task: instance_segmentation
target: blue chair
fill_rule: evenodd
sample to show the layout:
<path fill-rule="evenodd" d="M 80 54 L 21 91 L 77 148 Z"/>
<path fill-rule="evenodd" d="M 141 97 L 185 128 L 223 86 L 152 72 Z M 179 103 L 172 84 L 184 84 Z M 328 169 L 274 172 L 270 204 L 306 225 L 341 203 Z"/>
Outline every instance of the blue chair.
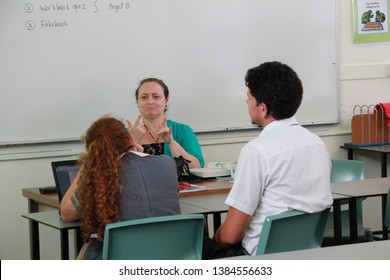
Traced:
<path fill-rule="evenodd" d="M 176 215 L 156 217 L 126 221 L 106 225 L 103 246 L 103 253 L 102 258 L 105 260 L 201 260 L 202 256 L 202 249 L 204 226 L 204 216 L 201 214 L 189 214 L 187 215 Z"/>
<path fill-rule="evenodd" d="M 365 165 L 363 161 L 340 159 L 332 159 L 331 179 L 331 182 L 338 182 L 359 180 L 363 180 L 365 177 L 364 171 Z M 373 233 L 370 228 L 365 228 L 363 225 L 363 202 L 365 198 L 359 198 L 356 202 L 357 217 L 358 235 L 359 241 L 373 241 Z M 333 212 L 330 213 L 325 232 L 323 246 L 330 246 L 335 245 L 333 217 Z M 348 242 L 350 234 L 349 219 L 349 209 L 341 209 L 341 216 L 342 238 L 344 244 Z M 348 200 L 341 200 L 340 205 L 348 205 Z"/>
<path fill-rule="evenodd" d="M 330 207 L 320 212 L 314 213 L 306 213 L 294 210 L 270 216 L 266 218 L 260 235 L 259 242 L 256 255 L 260 255 L 281 252 L 317 248 L 321 247 L 322 241 L 327 220 L 330 212 Z"/>

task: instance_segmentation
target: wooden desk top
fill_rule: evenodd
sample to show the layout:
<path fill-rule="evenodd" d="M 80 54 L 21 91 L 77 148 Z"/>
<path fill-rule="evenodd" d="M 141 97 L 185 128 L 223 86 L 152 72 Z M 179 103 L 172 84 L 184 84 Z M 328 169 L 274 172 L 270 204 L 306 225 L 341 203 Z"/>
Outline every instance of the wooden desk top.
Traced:
<path fill-rule="evenodd" d="M 51 206 L 58 209 L 60 207 L 58 198 L 57 193 L 44 194 L 40 194 L 38 186 L 34 188 L 26 188 L 22 189 L 22 195 L 28 199 L 36 201 L 37 203 L 46 205 Z"/>
<path fill-rule="evenodd" d="M 186 197 L 195 196 L 206 195 L 215 194 L 228 193 L 232 187 L 234 183 L 227 181 L 217 181 L 213 179 L 207 179 L 195 184 L 194 185 L 204 186 L 208 188 L 205 190 L 193 192 L 179 193 L 180 197 Z"/>
<path fill-rule="evenodd" d="M 224 181 L 225 182 L 216 181 L 212 179 L 208 179 L 200 182 L 195 185 L 204 186 L 208 189 L 199 191 L 182 193 L 179 194 L 180 198 L 184 197 L 188 197 L 205 195 L 225 193 L 229 192 L 233 184 L 232 182 L 228 182 Z M 56 193 L 46 194 L 41 194 L 38 187 L 33 188 L 26 188 L 22 189 L 22 194 L 23 196 L 40 204 L 47 205 L 59 209 L 60 205 L 59 204 L 58 197 Z"/>

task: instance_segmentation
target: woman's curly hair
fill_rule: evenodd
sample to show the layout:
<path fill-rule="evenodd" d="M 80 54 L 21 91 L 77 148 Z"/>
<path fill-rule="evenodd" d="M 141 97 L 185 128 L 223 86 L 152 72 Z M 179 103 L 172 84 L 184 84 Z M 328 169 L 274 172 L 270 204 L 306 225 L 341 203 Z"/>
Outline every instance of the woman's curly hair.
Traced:
<path fill-rule="evenodd" d="M 80 216 L 82 223 L 82 236 L 84 242 L 88 242 L 92 233 L 96 230 L 97 234 L 98 240 L 103 241 L 105 226 L 108 224 L 120 221 L 121 217 L 119 204 L 120 198 L 120 186 L 119 184 L 120 170 L 119 160 L 121 155 L 129 149 L 132 145 L 130 141 L 129 134 L 123 122 L 113 117 L 102 117 L 91 125 L 87 131 L 84 140 L 86 147 L 86 153 L 79 158 L 79 165 L 81 166 L 78 192 L 79 192 L 81 211 Z"/>

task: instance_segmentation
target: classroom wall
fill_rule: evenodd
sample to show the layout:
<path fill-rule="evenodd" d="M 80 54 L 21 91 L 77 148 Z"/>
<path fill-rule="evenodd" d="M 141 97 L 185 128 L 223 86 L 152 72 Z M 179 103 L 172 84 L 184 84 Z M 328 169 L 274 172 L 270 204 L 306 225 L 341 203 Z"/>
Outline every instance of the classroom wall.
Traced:
<path fill-rule="evenodd" d="M 28 221 L 20 216 L 27 211 L 27 199 L 22 197 L 22 188 L 49 185 L 54 183 L 50 167 L 50 161 L 75 158 L 84 148 L 77 142 L 62 143 L 24 145 L 0 147 L 0 220 L 2 224 L 0 228 L 0 259 L 29 259 L 29 242 Z M 346 151 L 339 148 L 343 143 L 351 141 L 350 128 L 350 123 L 353 107 L 357 104 L 374 104 L 384 101 L 390 102 L 389 98 L 390 79 L 385 69 L 390 62 L 390 45 L 353 47 L 352 42 L 352 16 L 351 1 L 340 1 L 340 124 L 308 127 L 324 140 L 332 158 L 347 158 Z M 238 132 L 202 133 L 198 135 L 204 154 L 206 162 L 215 161 L 235 161 L 243 145 L 258 134 L 255 130 Z M 59 231 L 45 227 L 41 227 L 41 255 L 43 259 L 59 259 Z M 375 230 L 380 229 L 380 199 L 367 199 L 364 206 L 364 224 Z M 380 166 L 379 157 L 371 154 L 356 154 L 356 159 L 366 161 L 366 178 L 380 177 Z M 318 103 L 318 110 L 323 109 Z"/>

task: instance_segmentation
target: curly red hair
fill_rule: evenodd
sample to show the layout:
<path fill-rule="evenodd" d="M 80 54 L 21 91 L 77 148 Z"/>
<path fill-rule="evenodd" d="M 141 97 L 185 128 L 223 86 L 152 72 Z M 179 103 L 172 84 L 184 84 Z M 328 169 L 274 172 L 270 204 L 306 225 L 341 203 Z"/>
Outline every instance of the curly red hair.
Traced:
<path fill-rule="evenodd" d="M 128 132 L 123 122 L 112 117 L 102 117 L 90 126 L 84 138 L 87 152 L 79 158 L 79 165 L 82 167 L 80 171 L 79 192 L 81 211 L 80 216 L 82 223 L 82 236 L 84 242 L 88 242 L 92 233 L 96 230 L 98 239 L 103 241 L 105 226 L 108 224 L 120 221 L 121 217 L 119 204 L 120 196 L 120 186 L 119 182 L 120 174 L 120 168 L 119 161 L 121 154 L 127 151 L 132 145 Z"/>

